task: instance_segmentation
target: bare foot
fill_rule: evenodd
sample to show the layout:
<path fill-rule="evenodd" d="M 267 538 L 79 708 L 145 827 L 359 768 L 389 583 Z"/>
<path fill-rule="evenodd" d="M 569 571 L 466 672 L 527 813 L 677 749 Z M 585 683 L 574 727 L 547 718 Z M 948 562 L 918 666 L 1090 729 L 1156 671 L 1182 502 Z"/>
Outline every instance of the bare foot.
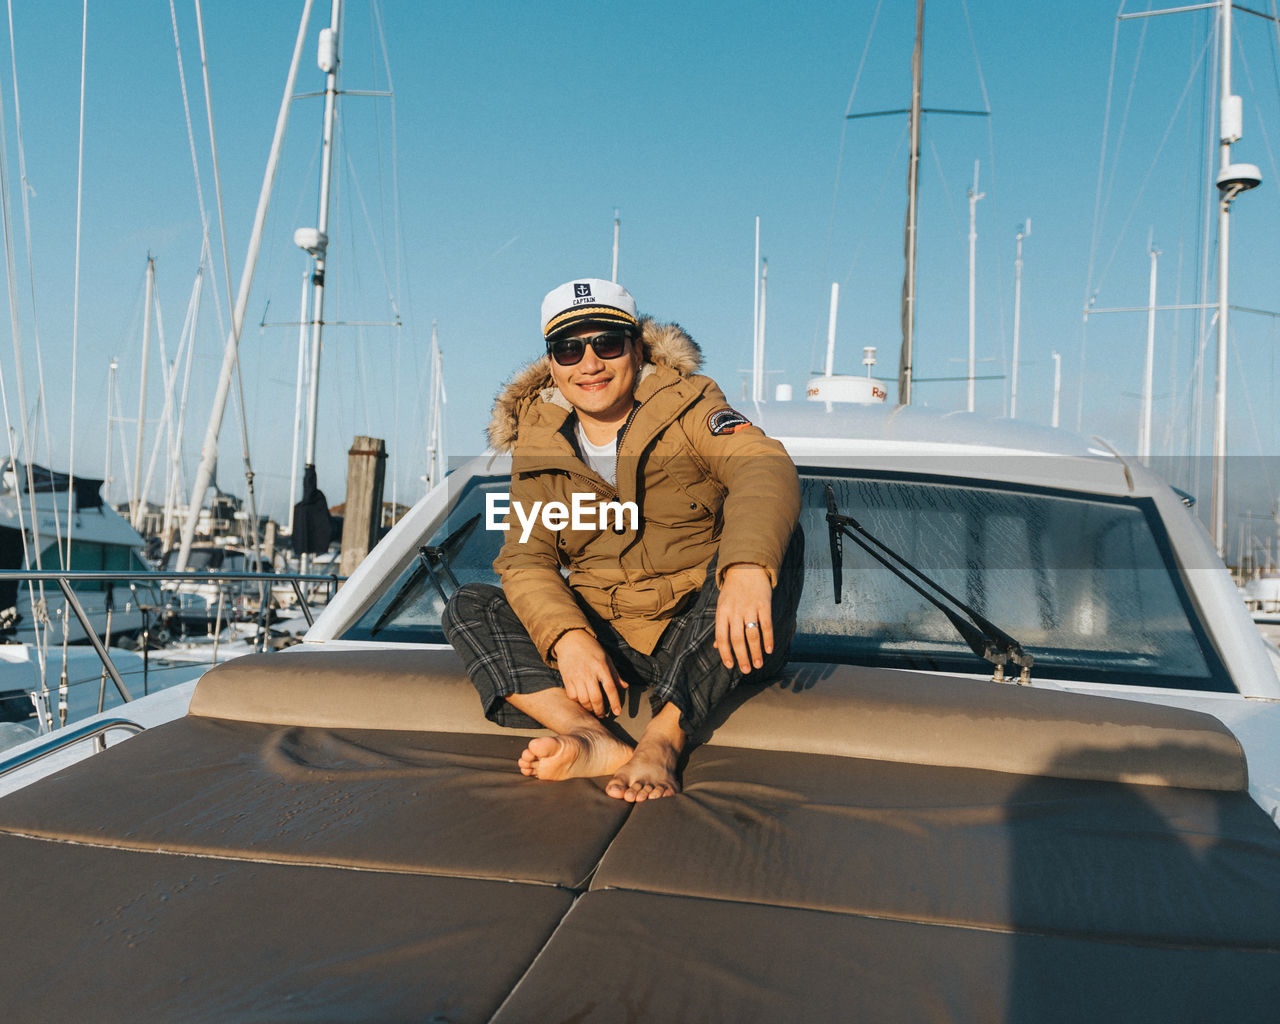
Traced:
<path fill-rule="evenodd" d="M 615 773 L 632 756 L 632 748 L 602 729 L 600 732 L 580 732 L 532 739 L 518 761 L 519 770 L 526 776 L 533 776 L 543 780 L 560 780 L 578 777 L 594 777 Z"/>
<path fill-rule="evenodd" d="M 664 740 L 643 736 L 641 741 L 630 758 L 618 768 L 606 788 L 607 795 L 630 802 L 636 802 L 676 795 L 681 791 L 676 776 L 676 768 L 680 753 L 679 749 Z"/>

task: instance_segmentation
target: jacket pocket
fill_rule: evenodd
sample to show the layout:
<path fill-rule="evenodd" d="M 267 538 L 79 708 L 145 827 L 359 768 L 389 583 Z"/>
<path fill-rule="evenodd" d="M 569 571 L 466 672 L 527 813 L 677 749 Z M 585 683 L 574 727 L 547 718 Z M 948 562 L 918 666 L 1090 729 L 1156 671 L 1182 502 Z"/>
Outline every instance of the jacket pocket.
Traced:
<path fill-rule="evenodd" d="M 646 482 L 646 519 L 669 525 L 691 524 L 717 520 L 727 490 L 711 475 L 707 466 L 691 449 L 674 446 L 670 451 L 654 451 Z"/>

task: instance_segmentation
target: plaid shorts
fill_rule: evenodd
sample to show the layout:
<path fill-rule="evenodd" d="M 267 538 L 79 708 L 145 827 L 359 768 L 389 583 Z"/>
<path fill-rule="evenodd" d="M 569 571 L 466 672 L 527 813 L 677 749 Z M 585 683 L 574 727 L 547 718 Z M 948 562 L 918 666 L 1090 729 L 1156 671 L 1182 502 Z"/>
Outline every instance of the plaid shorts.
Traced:
<path fill-rule="evenodd" d="M 598 639 L 626 683 L 646 687 L 655 714 L 669 702 L 681 709 L 681 729 L 692 734 L 744 676 L 739 667 L 726 668 L 714 646 L 717 598 L 716 561 L 713 557 L 702 589 L 690 606 L 671 620 L 650 656 L 632 649 L 614 627 L 578 600 Z M 540 724 L 508 704 L 506 697 L 563 686 L 558 672 L 546 665 L 500 587 L 479 583 L 463 585 L 450 599 L 442 617 L 443 633 L 461 657 L 481 698 L 486 717 L 497 724 L 514 728 L 535 728 Z M 774 651 L 765 656 L 764 667 L 751 673 L 754 680 L 778 675 L 785 664 L 796 625 L 796 612 L 803 584 L 804 537 L 798 526 L 788 545 L 772 600 Z"/>

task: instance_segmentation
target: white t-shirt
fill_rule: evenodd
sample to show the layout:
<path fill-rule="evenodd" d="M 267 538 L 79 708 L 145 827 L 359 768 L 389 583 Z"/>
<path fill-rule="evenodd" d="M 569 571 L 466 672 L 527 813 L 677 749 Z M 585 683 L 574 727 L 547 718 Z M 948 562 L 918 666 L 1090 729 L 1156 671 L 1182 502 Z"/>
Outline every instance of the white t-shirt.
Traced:
<path fill-rule="evenodd" d="M 575 431 L 577 443 L 585 463 L 613 486 L 616 486 L 616 465 L 617 435 L 605 445 L 595 445 L 587 438 L 580 421 L 575 420 Z"/>

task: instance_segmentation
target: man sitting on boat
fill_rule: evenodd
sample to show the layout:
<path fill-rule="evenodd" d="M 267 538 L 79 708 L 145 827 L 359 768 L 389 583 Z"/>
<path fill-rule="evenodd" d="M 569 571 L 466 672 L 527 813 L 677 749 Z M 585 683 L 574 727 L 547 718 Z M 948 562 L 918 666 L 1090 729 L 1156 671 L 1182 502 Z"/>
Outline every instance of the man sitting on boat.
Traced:
<path fill-rule="evenodd" d="M 803 539 L 797 527 L 800 500 L 797 473 L 784 448 L 730 407 L 714 381 L 698 374 L 702 352 L 680 327 L 638 318 L 633 297 L 616 283 L 581 278 L 552 290 L 541 305 L 547 354 L 520 372 L 498 397 L 488 434 L 493 447 L 513 454 L 507 538 L 494 565 L 503 587 L 467 583 L 453 596 L 442 619 L 445 633 L 463 659 L 491 720 L 510 727 L 545 726 L 557 735 L 532 739 L 518 761 L 521 772 L 544 780 L 612 775 L 605 792 L 631 802 L 676 794 L 678 762 L 689 738 L 747 673 L 775 674 L 786 661 L 801 587 Z M 622 691 L 632 682 L 648 686 L 654 717 L 634 748 L 602 720 L 622 712 Z"/>

